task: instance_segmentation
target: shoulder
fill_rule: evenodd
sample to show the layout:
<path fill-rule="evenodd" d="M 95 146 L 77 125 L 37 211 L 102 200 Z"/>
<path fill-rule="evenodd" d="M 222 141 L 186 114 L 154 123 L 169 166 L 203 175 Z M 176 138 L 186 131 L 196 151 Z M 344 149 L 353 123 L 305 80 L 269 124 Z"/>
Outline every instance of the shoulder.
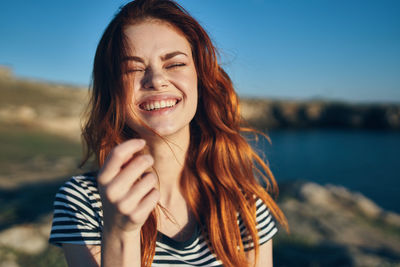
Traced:
<path fill-rule="evenodd" d="M 97 185 L 96 176 L 91 174 L 88 174 L 73 176 L 66 182 L 60 187 L 56 195 L 54 203 L 55 209 L 59 205 L 67 206 L 72 208 L 76 208 L 83 209 L 90 213 L 93 213 L 89 210 L 98 210 L 101 206 L 101 202 L 99 193 Z"/>
<path fill-rule="evenodd" d="M 80 191 L 97 192 L 98 192 L 97 187 L 96 173 L 85 173 L 85 174 L 73 176 L 60 187 L 60 191 L 63 189 L 67 189 L 69 188 L 73 190 Z"/>
<path fill-rule="evenodd" d="M 84 190 L 93 191 L 97 191 L 97 183 L 95 173 L 88 173 L 81 175 L 73 176 L 67 181 L 66 181 L 60 189 L 60 190 L 70 188 L 73 190 L 77 190 L 79 191 Z"/>
<path fill-rule="evenodd" d="M 79 202 L 86 203 L 90 203 L 94 204 L 100 200 L 97 184 L 96 177 L 92 175 L 88 175 L 83 175 L 73 176 L 60 187 L 56 196 L 56 201 L 69 201 L 75 203 Z"/>
<path fill-rule="evenodd" d="M 82 243 L 89 244 L 98 244 L 102 225 L 102 210 L 100 196 L 97 187 L 96 177 L 94 175 L 84 174 L 86 175 L 73 176 L 61 186 L 54 200 L 54 209 L 51 233 L 50 242 L 59 245 L 62 243 L 73 243 L 78 244 Z"/>
<path fill-rule="evenodd" d="M 256 227 L 258 234 L 258 242 L 260 246 L 270 240 L 278 231 L 277 227 L 276 222 L 269 209 L 267 205 L 260 199 L 256 197 Z M 250 236 L 247 230 L 244 222 L 241 216 L 238 214 L 238 222 L 241 235 L 243 243 L 245 250 L 253 249 L 254 245 Z"/>

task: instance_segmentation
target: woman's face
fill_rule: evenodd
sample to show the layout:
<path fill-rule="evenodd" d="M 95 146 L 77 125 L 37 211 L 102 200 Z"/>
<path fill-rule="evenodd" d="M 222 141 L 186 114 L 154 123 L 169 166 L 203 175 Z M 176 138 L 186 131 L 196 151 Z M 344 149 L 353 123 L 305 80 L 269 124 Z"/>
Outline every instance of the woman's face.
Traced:
<path fill-rule="evenodd" d="M 144 137 L 150 133 L 139 121 L 143 122 L 161 136 L 166 137 L 181 133 L 189 133 L 189 124 L 196 112 L 198 95 L 197 86 L 197 75 L 189 42 L 181 33 L 168 23 L 157 20 L 146 20 L 137 24 L 128 26 L 125 31 L 128 41 L 129 48 L 126 64 L 125 84 L 127 89 L 132 90 L 133 96 L 131 106 L 129 111 L 130 117 L 127 124 Z"/>

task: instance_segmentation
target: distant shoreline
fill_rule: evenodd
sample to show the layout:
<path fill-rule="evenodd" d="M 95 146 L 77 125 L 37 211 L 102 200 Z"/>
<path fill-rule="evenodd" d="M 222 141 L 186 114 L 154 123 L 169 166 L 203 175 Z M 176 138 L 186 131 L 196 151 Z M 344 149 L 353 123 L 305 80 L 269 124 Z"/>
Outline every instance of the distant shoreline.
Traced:
<path fill-rule="evenodd" d="M 359 129 L 392 130 L 396 131 L 400 130 L 400 104 L 386 103 L 366 103 L 358 104 L 335 101 L 315 100 L 307 101 L 279 100 L 257 99 L 254 98 L 250 99 L 242 99 L 241 104 L 243 118 L 252 126 L 260 130 L 285 129 L 307 129 L 320 128 Z"/>

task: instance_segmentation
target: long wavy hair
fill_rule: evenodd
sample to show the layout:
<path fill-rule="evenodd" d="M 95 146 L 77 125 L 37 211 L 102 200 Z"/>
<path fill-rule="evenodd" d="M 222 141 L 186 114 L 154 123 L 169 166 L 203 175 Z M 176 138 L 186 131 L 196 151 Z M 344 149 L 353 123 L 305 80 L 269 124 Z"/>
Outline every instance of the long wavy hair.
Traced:
<path fill-rule="evenodd" d="M 243 136 L 243 132 L 256 132 L 251 129 L 242 127 L 243 122 L 240 115 L 238 98 L 229 77 L 218 63 L 216 50 L 206 32 L 193 17 L 176 2 L 169 0 L 137 0 L 124 5 L 107 27 L 98 45 L 95 56 L 91 89 L 91 99 L 88 108 L 87 120 L 83 128 L 83 136 L 86 150 L 82 165 L 93 155 L 98 167 L 102 166 L 106 157 L 113 147 L 128 139 L 138 137 L 138 134 L 127 126 L 126 121 L 128 115 L 125 107 L 130 98 L 123 80 L 124 67 L 123 60 L 126 55 L 127 43 L 124 31 L 126 27 L 150 18 L 166 22 L 178 29 L 190 43 L 198 77 L 198 107 L 194 118 L 190 124 L 190 144 L 180 180 L 181 191 L 197 221 L 202 223 L 205 230 L 208 234 L 208 244 L 210 248 L 225 265 L 239 267 L 248 265 L 240 232 L 237 222 L 237 211 L 241 216 L 254 243 L 254 252 L 257 259 L 259 249 L 256 225 L 255 198 L 257 197 L 264 201 L 275 218 L 287 229 L 287 221 L 272 197 L 278 194 L 278 188 L 273 175 L 268 167 Z M 141 258 L 142 266 L 150 266 L 154 257 L 157 234 L 157 212 L 153 211 L 141 229 Z M 264 187 L 259 183 L 263 180 Z"/>

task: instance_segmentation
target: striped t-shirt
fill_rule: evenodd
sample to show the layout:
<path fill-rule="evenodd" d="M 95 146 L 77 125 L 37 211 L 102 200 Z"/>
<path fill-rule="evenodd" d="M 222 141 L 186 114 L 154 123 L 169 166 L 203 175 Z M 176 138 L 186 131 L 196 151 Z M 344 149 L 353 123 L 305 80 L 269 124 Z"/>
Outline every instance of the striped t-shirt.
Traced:
<path fill-rule="evenodd" d="M 49 242 L 59 246 L 64 243 L 87 245 L 101 245 L 102 225 L 103 225 L 102 212 L 102 207 L 95 177 L 86 175 L 82 176 L 74 176 L 59 189 L 54 204 L 54 214 Z M 159 232 L 157 238 L 155 255 L 152 266 L 222 266 L 222 264 L 210 250 L 205 239 L 207 236 L 201 229 L 200 225 L 197 223 L 195 230 L 190 238 L 183 242 L 178 242 Z M 265 243 L 269 240 L 276 234 L 277 230 L 274 220 L 265 204 L 259 198 L 256 202 L 256 213 L 257 227 L 260 245 Z M 245 250 L 252 250 L 253 244 L 251 238 L 247 233 L 246 228 L 240 216 L 238 216 L 238 222 Z"/>

